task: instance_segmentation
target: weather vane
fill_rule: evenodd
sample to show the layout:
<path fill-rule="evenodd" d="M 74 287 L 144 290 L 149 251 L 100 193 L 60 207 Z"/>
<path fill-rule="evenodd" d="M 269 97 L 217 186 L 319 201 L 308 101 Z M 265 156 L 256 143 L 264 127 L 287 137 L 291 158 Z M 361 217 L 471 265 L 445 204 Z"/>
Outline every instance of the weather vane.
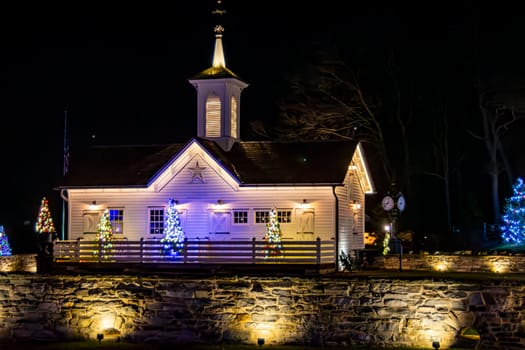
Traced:
<path fill-rule="evenodd" d="M 217 0 L 217 5 L 216 9 L 212 11 L 212 14 L 217 15 L 222 15 L 226 13 L 226 10 L 219 9 L 222 4 L 222 0 Z"/>

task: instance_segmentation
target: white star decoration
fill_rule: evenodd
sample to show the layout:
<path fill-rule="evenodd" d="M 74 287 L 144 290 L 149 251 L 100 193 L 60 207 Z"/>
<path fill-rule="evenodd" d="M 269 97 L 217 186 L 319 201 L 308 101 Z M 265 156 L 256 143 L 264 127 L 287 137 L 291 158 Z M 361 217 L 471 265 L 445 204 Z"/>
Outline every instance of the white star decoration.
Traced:
<path fill-rule="evenodd" d="M 196 161 L 195 166 L 196 167 L 189 167 L 189 168 L 192 172 L 192 176 L 191 183 L 204 183 L 204 179 L 202 173 L 205 168 L 206 167 L 200 167 L 198 161 Z"/>

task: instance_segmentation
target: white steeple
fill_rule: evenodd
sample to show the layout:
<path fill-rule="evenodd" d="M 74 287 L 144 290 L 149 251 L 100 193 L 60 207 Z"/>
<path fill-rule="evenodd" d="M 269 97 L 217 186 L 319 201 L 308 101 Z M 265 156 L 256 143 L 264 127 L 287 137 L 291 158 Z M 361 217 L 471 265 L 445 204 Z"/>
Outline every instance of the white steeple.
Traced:
<path fill-rule="evenodd" d="M 249 85 L 243 81 L 234 73 L 226 67 L 225 58 L 222 42 L 224 28 L 220 25 L 216 25 L 214 29 L 215 35 L 215 45 L 212 63 L 211 67 L 193 76 L 189 81 L 197 89 L 197 136 L 215 141 L 225 150 L 229 151 L 235 142 L 240 141 L 240 107 L 241 103 L 240 99 L 242 90 Z M 215 10 L 213 13 L 222 15 L 226 12 L 222 10 Z"/>

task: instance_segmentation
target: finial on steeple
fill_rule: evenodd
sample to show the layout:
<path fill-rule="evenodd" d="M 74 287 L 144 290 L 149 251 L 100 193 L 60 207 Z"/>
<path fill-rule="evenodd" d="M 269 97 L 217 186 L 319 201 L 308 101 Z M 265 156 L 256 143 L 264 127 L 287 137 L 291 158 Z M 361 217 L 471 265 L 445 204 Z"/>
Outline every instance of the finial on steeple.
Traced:
<path fill-rule="evenodd" d="M 213 67 L 226 67 L 223 48 L 222 43 L 222 35 L 224 31 L 224 27 L 219 24 L 214 27 L 215 36 L 216 38 L 215 43 L 215 47 L 212 64 Z M 217 5 L 216 9 L 211 12 L 215 15 L 222 15 L 226 13 L 226 11 L 219 8 L 222 3 L 222 0 L 217 0 Z"/>
<path fill-rule="evenodd" d="M 214 32 L 216 33 L 216 37 L 218 35 L 222 35 L 222 34 L 224 31 L 224 27 L 223 27 L 220 25 L 216 25 L 214 28 Z"/>

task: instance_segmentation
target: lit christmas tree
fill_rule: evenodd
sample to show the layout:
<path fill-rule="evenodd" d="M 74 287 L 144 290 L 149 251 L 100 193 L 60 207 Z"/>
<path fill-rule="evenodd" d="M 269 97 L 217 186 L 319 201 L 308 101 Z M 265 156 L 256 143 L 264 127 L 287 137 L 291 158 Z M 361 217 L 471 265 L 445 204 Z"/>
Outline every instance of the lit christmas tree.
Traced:
<path fill-rule="evenodd" d="M 278 256 L 282 255 L 281 233 L 280 226 L 277 216 L 276 208 L 273 208 L 269 213 L 269 219 L 267 223 L 266 222 L 267 231 L 264 239 L 267 243 L 265 249 L 266 258 Z"/>
<path fill-rule="evenodd" d="M 36 225 L 36 231 L 39 233 L 56 233 L 55 227 L 53 223 L 53 220 L 50 213 L 48 200 L 45 196 L 41 201 L 41 205 L 39 210 L 38 219 Z"/>
<path fill-rule="evenodd" d="M 99 241 L 100 253 L 98 250 L 94 251 L 95 256 L 99 254 L 105 258 L 108 258 L 108 256 L 111 252 L 112 248 L 113 232 L 113 228 L 111 222 L 110 223 L 109 211 L 107 208 L 103 213 L 100 219 L 97 230 L 97 240 Z"/>
<path fill-rule="evenodd" d="M 10 256 L 13 254 L 12 253 L 9 242 L 8 243 L 8 238 L 4 230 L 4 229 L 3 225 L 0 225 L 0 256 Z"/>
<path fill-rule="evenodd" d="M 503 222 L 501 226 L 502 233 L 501 236 L 505 242 L 513 244 L 522 244 L 525 240 L 525 190 L 524 183 L 522 178 L 518 178 L 513 186 L 513 195 L 505 200 L 504 213 L 502 218 Z"/>
<path fill-rule="evenodd" d="M 388 232 L 386 232 L 383 241 L 383 249 L 382 254 L 385 255 L 389 254 L 390 250 L 390 233 Z"/>
<path fill-rule="evenodd" d="M 165 217 L 165 223 L 164 227 L 165 233 L 164 237 L 161 239 L 162 247 L 162 253 L 166 255 L 176 256 L 181 254 L 183 249 L 185 237 L 184 233 L 181 227 L 180 217 L 178 212 L 176 208 L 176 203 L 174 199 L 169 199 L 167 213 Z"/>

